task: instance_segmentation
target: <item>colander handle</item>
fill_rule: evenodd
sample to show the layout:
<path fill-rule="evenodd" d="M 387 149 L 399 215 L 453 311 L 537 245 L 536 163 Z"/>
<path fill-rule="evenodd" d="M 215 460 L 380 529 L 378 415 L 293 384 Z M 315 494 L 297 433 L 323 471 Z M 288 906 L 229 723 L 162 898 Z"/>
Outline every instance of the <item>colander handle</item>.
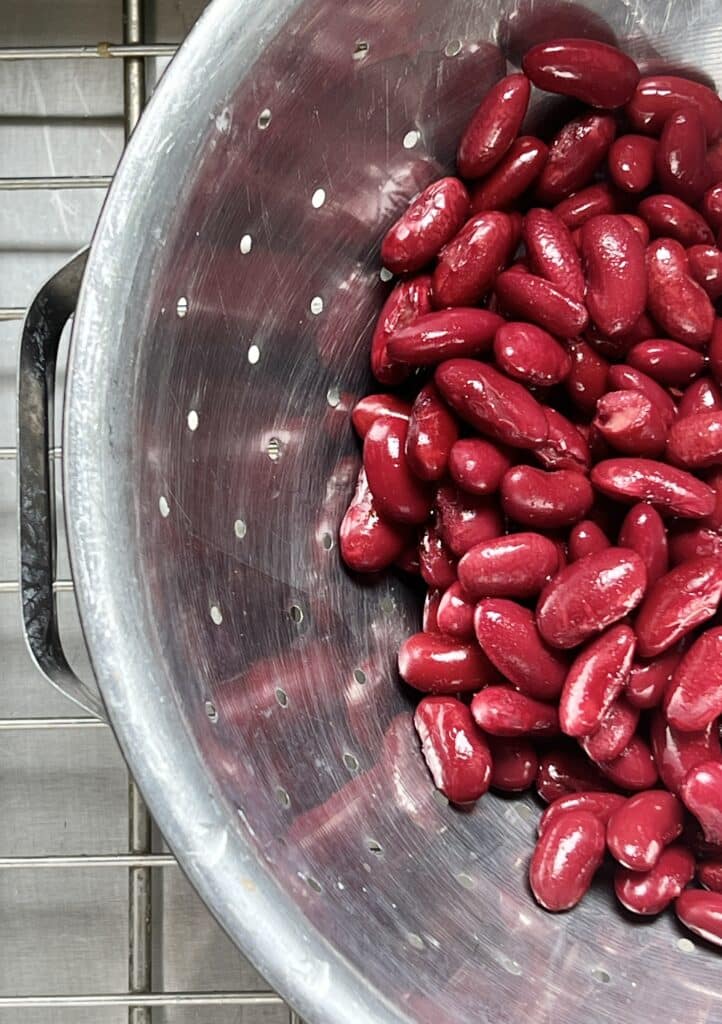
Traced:
<path fill-rule="evenodd" d="M 50 453 L 54 431 L 54 399 L 56 363 L 61 337 L 65 326 L 75 309 L 88 252 L 85 248 L 46 283 L 28 309 L 22 333 L 18 374 L 17 443 L 17 469 L 19 492 L 20 589 L 24 634 L 32 659 L 46 680 L 76 704 L 100 719 L 106 718 L 101 699 L 76 676 L 65 657 L 59 633 L 54 578 L 57 550 L 57 510 L 54 498 L 54 469 Z"/>

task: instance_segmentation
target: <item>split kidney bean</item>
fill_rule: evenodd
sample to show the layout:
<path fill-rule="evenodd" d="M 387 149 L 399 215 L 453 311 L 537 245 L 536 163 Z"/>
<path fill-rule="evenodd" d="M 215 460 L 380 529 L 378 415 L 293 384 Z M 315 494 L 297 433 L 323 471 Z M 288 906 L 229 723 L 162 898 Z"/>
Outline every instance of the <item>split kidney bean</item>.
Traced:
<path fill-rule="evenodd" d="M 700 863 L 697 868 L 697 877 L 699 882 L 707 889 L 716 892 L 722 892 L 722 860 L 717 859 Z"/>
<path fill-rule="evenodd" d="M 572 811 L 583 811 L 593 814 L 605 827 L 610 816 L 627 800 L 623 795 L 605 791 L 581 791 L 566 794 L 555 798 L 547 807 L 541 817 L 538 828 L 538 834 L 542 836 L 551 823 L 565 813 Z"/>
<path fill-rule="evenodd" d="M 697 107 L 689 106 L 667 117 L 662 130 L 656 156 L 656 170 L 661 189 L 678 197 L 688 203 L 695 204 L 702 198 L 707 182 L 707 156 L 706 133 L 703 119 Z"/>
<path fill-rule="evenodd" d="M 497 277 L 508 262 L 516 241 L 515 225 L 509 214 L 497 211 L 488 211 L 474 215 L 459 232 L 441 251 L 432 280 L 432 301 L 437 308 L 474 306 L 492 287 Z"/>
<path fill-rule="evenodd" d="M 476 356 L 490 351 L 496 331 L 504 322 L 501 317 L 487 310 L 459 307 L 426 314 L 405 327 L 401 328 L 389 338 L 387 348 L 388 356 L 394 363 L 409 366 L 432 366 L 455 356 Z"/>
<path fill-rule="evenodd" d="M 716 302 L 722 295 L 722 251 L 715 246 L 701 245 L 694 245 L 687 250 L 687 257 L 689 269 L 691 276 L 704 290 L 712 302 Z"/>
<path fill-rule="evenodd" d="M 534 85 L 545 91 L 573 97 L 593 107 L 611 109 L 622 106 L 630 100 L 640 79 L 640 72 L 633 60 L 616 48 L 596 40 L 571 38 L 555 40 L 532 47 L 524 56 L 522 64 L 523 69 Z"/>
<path fill-rule="evenodd" d="M 689 560 L 705 556 L 710 557 L 722 556 L 722 534 L 718 530 L 696 526 L 687 529 L 678 527 L 670 535 L 669 540 L 670 560 L 673 567 Z"/>
<path fill-rule="evenodd" d="M 715 844 L 722 844 L 722 760 L 701 762 L 689 771 L 680 789 L 680 795 L 685 805 L 701 824 L 706 841 Z"/>
<path fill-rule="evenodd" d="M 716 383 L 710 377 L 703 377 L 692 382 L 685 390 L 678 407 L 678 416 L 681 418 L 703 412 L 722 409 L 722 396 Z"/>
<path fill-rule="evenodd" d="M 611 785 L 598 768 L 579 750 L 569 750 L 561 748 L 546 753 L 541 757 L 536 782 L 538 795 L 548 803 L 573 794 L 609 790 Z"/>
<path fill-rule="evenodd" d="M 442 401 L 433 383 L 428 383 L 419 393 L 413 405 L 410 416 L 405 450 L 407 462 L 413 473 L 420 479 L 426 481 L 437 480 L 445 474 L 452 448 L 458 437 L 458 429 L 456 420 Z"/>
<path fill-rule="evenodd" d="M 618 540 L 620 546 L 636 551 L 643 561 L 647 571 L 647 585 L 650 586 L 668 571 L 669 563 L 667 536 L 663 521 L 655 508 L 645 503 L 637 503 L 627 514 L 622 524 Z"/>
<path fill-rule="evenodd" d="M 642 393 L 656 405 L 660 412 L 667 428 L 675 421 L 676 415 L 676 408 L 673 400 L 667 391 L 649 376 L 633 367 L 623 364 L 617 364 L 610 367 L 608 373 L 608 386 L 610 390 L 623 390 L 638 391 Z"/>
<path fill-rule="evenodd" d="M 438 625 L 438 610 L 440 605 L 442 594 L 440 590 L 428 590 L 424 602 L 422 620 L 422 631 L 425 633 L 439 633 L 443 632 Z"/>
<path fill-rule="evenodd" d="M 640 715 L 640 711 L 620 696 L 610 706 L 602 718 L 599 728 L 593 733 L 580 739 L 580 744 L 589 757 L 596 762 L 606 762 L 614 759 L 627 747 L 637 729 Z"/>
<path fill-rule="evenodd" d="M 563 732 L 573 737 L 589 736 L 600 728 L 607 711 L 622 691 L 634 657 L 636 638 L 633 630 L 625 624 L 613 627 L 589 644 L 577 657 L 571 666 L 565 680 L 560 699 L 559 720 Z"/>
<path fill-rule="evenodd" d="M 567 350 L 549 334 L 541 328 L 532 324 L 511 322 L 501 325 L 496 333 L 494 344 L 494 353 L 497 364 L 507 375 L 532 386 L 549 386 L 559 383 L 569 374 L 571 367 L 571 359 Z"/>
<path fill-rule="evenodd" d="M 597 169 L 604 160 L 616 134 L 616 123 L 613 116 L 602 114 L 588 114 L 575 118 L 563 127 L 552 141 L 546 163 L 538 180 L 536 191 L 537 199 L 544 203 L 554 203 L 566 198 L 589 184 Z"/>
<path fill-rule="evenodd" d="M 597 215 L 614 213 L 617 208 L 617 201 L 615 195 L 606 183 L 592 185 L 573 194 L 556 205 L 553 210 L 557 217 L 572 231 L 580 229 L 588 220 Z"/>
<path fill-rule="evenodd" d="M 491 788 L 506 792 L 521 792 L 533 785 L 538 769 L 538 758 L 531 742 L 524 738 L 504 738 L 489 736 L 487 740 L 492 754 L 492 765 Z"/>
<path fill-rule="evenodd" d="M 620 866 L 615 870 L 614 885 L 617 898 L 627 910 L 640 915 L 655 915 L 661 912 L 678 897 L 695 876 L 695 859 L 686 847 L 678 843 L 663 850 L 655 866 L 648 871 L 643 872 L 630 870 Z"/>
<path fill-rule="evenodd" d="M 570 648 L 578 645 L 630 613 L 641 602 L 646 586 L 646 571 L 642 560 L 633 550 L 611 547 L 599 552 L 585 557 L 563 569 L 542 591 L 537 607 L 537 624 L 543 638 L 554 647 Z"/>
<path fill-rule="evenodd" d="M 624 218 L 613 215 L 601 215 L 588 220 L 582 228 L 581 249 L 586 271 L 587 287 L 586 302 L 591 318 L 604 334 L 611 336 L 628 333 L 634 326 L 645 309 L 647 294 L 647 283 L 645 267 L 645 250 L 637 234 Z"/>
<path fill-rule="evenodd" d="M 419 544 L 419 559 L 421 576 L 429 587 L 441 590 L 447 590 L 456 580 L 456 561 L 450 551 L 444 543 L 437 529 L 429 526 L 422 534 Z"/>
<path fill-rule="evenodd" d="M 687 472 L 654 460 L 643 458 L 614 458 L 601 461 L 592 469 L 591 480 L 595 487 L 603 493 L 618 500 L 645 501 L 672 515 L 691 518 L 701 518 L 709 514 L 714 508 L 715 496 L 712 489 Z"/>
<path fill-rule="evenodd" d="M 400 648 L 398 658 L 399 673 L 406 683 L 416 689 L 427 693 L 449 695 L 460 693 L 474 692 L 498 679 L 497 672 L 477 645 L 439 634 L 422 632 L 407 638 Z"/>
<path fill-rule="evenodd" d="M 603 860 L 605 849 L 604 827 L 596 816 L 586 811 L 579 810 L 566 812 L 553 819 L 539 838 L 532 856 L 529 875 L 532 892 L 538 903 L 547 910 L 555 912 L 567 910 L 578 904 L 589 888 L 594 875 Z"/>
<path fill-rule="evenodd" d="M 496 500 L 486 496 L 477 496 L 461 491 L 453 486 L 444 484 L 437 489 L 435 503 L 438 529 L 444 543 L 454 556 L 460 557 L 478 544 L 501 535 L 503 531 L 503 522 Z"/>
<path fill-rule="evenodd" d="M 458 486 L 469 493 L 481 495 L 497 492 L 504 475 L 511 465 L 511 457 L 501 448 L 492 442 L 477 438 L 465 438 L 455 442 L 449 455 L 448 466 L 450 475 Z"/>
<path fill-rule="evenodd" d="M 666 650 L 698 626 L 709 620 L 715 614 L 722 595 L 722 559 L 698 558 L 673 568 L 650 588 L 640 609 L 635 624 L 639 645 L 639 652 L 642 657 L 652 657 Z"/>
<path fill-rule="evenodd" d="M 667 457 L 675 464 L 692 469 L 702 469 L 722 464 L 722 411 L 714 410 L 685 417 L 673 425 L 670 431 L 667 446 Z"/>
<path fill-rule="evenodd" d="M 665 790 L 651 790 L 635 794 L 611 815 L 607 824 L 607 846 L 614 857 L 622 866 L 634 871 L 645 872 L 653 868 L 661 856 L 663 849 L 681 835 L 684 824 L 684 808 L 676 796 Z"/>
<path fill-rule="evenodd" d="M 615 185 L 624 192 L 635 193 L 646 191 L 654 179 L 657 148 L 657 141 L 643 135 L 629 134 L 617 138 L 611 145 L 608 156 L 608 170 Z"/>
<path fill-rule="evenodd" d="M 487 743 L 474 724 L 469 708 L 460 701 L 450 697 L 425 697 L 418 703 L 414 716 L 414 724 L 420 739 L 422 752 L 436 787 L 453 803 L 462 805 L 475 802 L 489 789 L 492 772 L 492 758 Z"/>
<path fill-rule="evenodd" d="M 558 569 L 558 553 L 555 544 L 548 538 L 534 532 L 522 532 L 500 537 L 477 545 L 465 554 L 458 565 L 458 578 L 464 590 L 471 598 L 496 597 L 526 599 L 536 595 Z"/>
<path fill-rule="evenodd" d="M 655 658 L 634 662 L 625 685 L 625 695 L 628 702 L 639 709 L 648 709 L 656 707 L 661 704 L 665 691 L 680 660 L 682 654 L 678 651 L 670 651 Z"/>
<path fill-rule="evenodd" d="M 422 275 L 413 279 L 398 283 L 389 296 L 379 316 L 371 341 L 371 370 L 375 378 L 384 386 L 396 386 L 405 380 L 409 373 L 409 367 L 396 365 L 388 356 L 388 341 L 394 333 L 419 317 L 431 311 L 431 276 Z"/>
<path fill-rule="evenodd" d="M 647 374 L 663 386 L 670 387 L 685 387 L 701 373 L 705 364 L 704 356 L 700 352 L 674 341 L 666 339 L 648 339 L 633 346 L 627 353 L 627 360 L 630 365 Z"/>
<path fill-rule="evenodd" d="M 534 448 L 546 439 L 547 423 L 543 408 L 522 385 L 510 379 L 492 367 L 467 359 L 454 359 L 441 364 L 436 370 L 435 381 L 443 397 L 460 416 L 478 430 L 496 440 L 513 447 Z"/>
<path fill-rule="evenodd" d="M 560 337 L 575 337 L 585 329 L 589 319 L 586 307 L 546 279 L 530 273 L 520 273 L 516 271 L 505 271 L 499 275 L 496 281 L 496 293 L 499 303 L 511 315 L 534 323 Z"/>
<path fill-rule="evenodd" d="M 641 392 L 633 391 L 611 391 L 600 397 L 597 403 L 593 426 L 610 446 L 623 454 L 640 456 L 650 458 L 661 455 L 665 450 L 667 439 L 667 433 L 661 413 L 652 401 Z"/>
<path fill-rule="evenodd" d="M 549 407 L 544 410 L 547 424 L 547 436 L 545 441 L 533 451 L 534 456 L 549 470 L 568 469 L 588 473 L 591 461 L 589 448 L 585 438 L 575 425 L 555 409 Z"/>
<path fill-rule="evenodd" d="M 626 108 L 627 116 L 636 130 L 658 135 L 669 118 L 682 108 L 694 107 L 701 113 L 708 142 L 713 144 L 722 134 L 722 103 L 717 95 L 708 87 L 688 79 L 671 75 L 660 75 L 642 78 Z"/>
<path fill-rule="evenodd" d="M 718 178 L 717 183 L 707 190 L 704 194 L 700 208 L 703 216 L 715 233 L 719 231 L 722 227 L 722 178 Z"/>
<path fill-rule="evenodd" d="M 429 495 L 410 470 L 405 453 L 408 423 L 401 419 L 393 417 L 380 417 L 373 422 L 364 439 L 364 467 L 375 506 L 381 515 L 396 522 L 415 524 L 424 522 L 429 516 L 431 509 Z"/>
<path fill-rule="evenodd" d="M 651 718 L 650 738 L 654 759 L 663 784 L 673 793 L 679 794 L 682 786 L 689 773 L 700 764 L 722 757 L 719 735 L 716 723 L 711 724 L 703 730 L 697 733 L 683 732 L 677 729 L 667 721 L 661 710 L 655 710 Z"/>
<path fill-rule="evenodd" d="M 583 414 L 591 415 L 596 408 L 597 403 L 607 389 L 609 369 L 609 364 L 582 338 L 571 344 L 572 368 L 565 381 L 565 388 L 572 402 Z"/>
<path fill-rule="evenodd" d="M 456 582 L 442 595 L 437 612 L 437 624 L 440 632 L 444 634 L 462 639 L 474 639 L 474 605 L 467 600 L 460 584 Z"/>
<path fill-rule="evenodd" d="M 524 74 L 512 74 L 493 85 L 473 116 L 461 139 L 457 155 L 457 163 L 460 174 L 466 179 L 480 178 L 492 170 L 501 160 L 510 148 L 518 134 L 527 110 L 530 94 L 530 81 Z"/>
<path fill-rule="evenodd" d="M 352 424 L 359 437 L 363 439 L 374 421 L 382 416 L 396 416 L 404 420 L 408 421 L 411 411 L 411 407 L 409 403 L 390 394 L 373 394 L 363 398 L 356 403 L 352 412 Z"/>
<path fill-rule="evenodd" d="M 342 521 L 339 533 L 341 555 L 346 565 L 353 571 L 368 573 L 378 572 L 390 566 L 399 556 L 408 542 L 408 531 L 403 526 L 384 520 L 377 512 L 363 468 L 359 474 L 355 493 Z"/>
<path fill-rule="evenodd" d="M 617 758 L 607 762 L 599 762 L 599 767 L 603 774 L 619 788 L 634 791 L 646 790 L 654 786 L 658 780 L 657 770 L 649 747 L 641 737 L 635 735 L 628 745 Z"/>
<path fill-rule="evenodd" d="M 459 230 L 469 214 L 470 200 L 466 188 L 456 177 L 446 177 L 429 185 L 412 203 L 384 237 L 381 248 L 381 258 L 384 265 L 395 274 L 408 273 L 422 269 L 437 255 L 439 251 Z"/>
<path fill-rule="evenodd" d="M 585 290 L 585 281 L 578 252 L 568 228 L 558 216 L 549 210 L 538 208 L 529 211 L 524 219 L 522 233 L 531 271 L 555 284 L 561 290 L 579 302 L 584 302 Z"/>
<path fill-rule="evenodd" d="M 659 239 L 647 248 L 645 257 L 648 277 L 648 306 L 650 313 L 671 338 L 694 347 L 700 347 L 710 340 L 714 323 L 714 309 L 704 289 L 690 276 L 685 252 L 680 244 L 670 239 Z"/>
<path fill-rule="evenodd" d="M 709 942 L 718 946 L 722 946 L 722 893 L 690 889 L 683 892 L 675 902 L 675 911 L 680 922 L 692 932 Z"/>
<path fill-rule="evenodd" d="M 594 500 L 594 493 L 587 477 L 581 473 L 571 470 L 559 470 L 550 472 L 530 466 L 520 465 L 509 469 L 502 480 L 501 487 L 502 506 L 506 515 L 523 526 L 539 529 L 554 529 L 571 525 L 585 517 L 591 508 Z"/>
<path fill-rule="evenodd" d="M 665 240 L 674 240 L 686 247 L 700 244 L 713 245 L 715 240 L 713 233 L 701 215 L 684 201 L 675 196 L 667 194 L 656 194 L 645 198 L 638 205 L 638 213 L 647 224 L 653 237 Z"/>
<path fill-rule="evenodd" d="M 472 698 L 471 711 L 476 723 L 484 732 L 501 737 L 532 736 L 536 737 L 557 735 L 559 731 L 558 716 L 556 707 L 529 697 L 507 686 L 489 686 L 479 692 Z"/>
<path fill-rule="evenodd" d="M 539 700 L 553 700 L 559 696 L 568 668 L 567 659 L 557 651 L 550 649 L 541 638 L 532 612 L 520 605 L 505 599 L 486 598 L 478 602 L 474 614 L 474 627 L 477 640 L 482 650 L 504 678 L 526 695 Z"/>
<path fill-rule="evenodd" d="M 532 136 L 523 136 L 516 139 L 506 154 L 490 174 L 476 185 L 471 194 L 472 213 L 488 210 L 505 210 L 527 190 L 537 179 L 547 160 L 548 146 L 541 140 Z"/>
<path fill-rule="evenodd" d="M 722 713 L 722 627 L 708 630 L 694 642 L 682 659 L 665 694 L 663 709 L 669 723 L 676 729 L 687 732 L 698 732 L 703 730 Z"/>
<path fill-rule="evenodd" d="M 569 536 L 568 547 L 570 561 L 577 561 L 587 555 L 597 553 L 611 546 L 609 539 L 599 525 L 592 520 L 587 519 L 576 524 L 572 529 Z"/>

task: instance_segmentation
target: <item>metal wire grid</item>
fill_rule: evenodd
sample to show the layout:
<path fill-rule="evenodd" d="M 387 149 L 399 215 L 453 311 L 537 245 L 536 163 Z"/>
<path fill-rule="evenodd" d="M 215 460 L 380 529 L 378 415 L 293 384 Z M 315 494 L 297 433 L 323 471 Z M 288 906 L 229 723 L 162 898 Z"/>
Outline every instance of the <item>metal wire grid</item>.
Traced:
<path fill-rule="evenodd" d="M 0 857 L 0 870 L 31 870 L 73 868 L 109 868 L 129 871 L 128 993 L 94 993 L 82 995 L 0 996 L 0 1008 L 87 1008 L 127 1007 L 129 1024 L 151 1024 L 153 1007 L 210 1006 L 280 1006 L 283 1001 L 274 993 L 246 991 L 153 992 L 151 988 L 151 941 L 152 935 L 151 870 L 176 866 L 173 855 L 152 852 L 150 818 L 135 783 L 129 778 L 128 795 L 129 852 L 99 855 L 25 856 Z M 173 45 L 143 43 L 144 0 L 122 0 L 124 32 L 123 44 L 99 43 L 95 46 L 75 46 L 0 48 L 1 61 L 88 59 L 122 59 L 124 63 L 124 115 L 126 138 L 132 132 L 145 104 L 146 58 L 170 58 L 177 48 Z M 55 176 L 47 177 L 0 177 L 0 191 L 84 189 L 107 189 L 111 176 Z M 85 716 L 66 717 L 0 718 L 0 731 L 87 729 L 107 728 L 105 722 Z M 24 307 L 0 307 L 0 322 L 23 321 L 26 312 Z M 0 595 L 19 593 L 19 580 L 0 580 Z M 57 579 L 54 584 L 55 592 L 73 592 L 72 579 Z M 15 446 L 0 447 L 0 460 L 16 460 L 17 452 Z M 49 451 L 53 461 L 62 459 L 62 450 L 56 446 Z M 295 1012 L 289 1009 L 289 1024 L 303 1024 Z"/>

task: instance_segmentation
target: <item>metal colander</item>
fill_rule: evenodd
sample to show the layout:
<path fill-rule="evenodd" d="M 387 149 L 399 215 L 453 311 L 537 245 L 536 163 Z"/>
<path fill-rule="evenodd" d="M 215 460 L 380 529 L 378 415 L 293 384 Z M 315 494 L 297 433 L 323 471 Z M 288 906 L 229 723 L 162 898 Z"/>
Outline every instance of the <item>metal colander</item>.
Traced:
<path fill-rule="evenodd" d="M 360 460 L 347 415 L 355 397 L 369 390 L 368 349 L 372 324 L 389 286 L 377 260 L 380 237 L 414 192 L 451 167 L 459 131 L 486 90 L 529 45 L 560 34 L 616 38 L 647 70 L 674 66 L 722 83 L 722 18 L 718 0 L 600 0 L 584 4 L 450 0 L 215 0 L 174 62 L 132 140 L 112 189 L 90 255 L 75 322 L 66 410 L 66 493 L 74 573 L 87 641 L 109 717 L 157 821 L 191 880 L 237 944 L 312 1024 L 593 1022 L 722 1020 L 718 956 L 680 931 L 671 913 L 652 923 L 633 921 L 616 904 L 604 876 L 576 911 L 555 917 L 538 909 L 527 890 L 526 869 L 539 813 L 534 798 L 485 797 L 473 813 L 459 813 L 434 792 L 411 725 L 411 701 L 396 679 L 395 654 L 401 640 L 419 627 L 420 594 L 401 577 L 354 581 L 340 565 L 335 539 Z M 545 100 L 530 114 L 534 129 L 549 134 L 569 107 Z"/>

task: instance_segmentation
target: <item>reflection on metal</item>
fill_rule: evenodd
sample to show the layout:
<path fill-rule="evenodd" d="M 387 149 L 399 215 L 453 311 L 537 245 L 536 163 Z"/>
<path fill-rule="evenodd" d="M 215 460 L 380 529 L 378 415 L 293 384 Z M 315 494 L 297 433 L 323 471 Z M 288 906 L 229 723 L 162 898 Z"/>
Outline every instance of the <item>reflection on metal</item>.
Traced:
<path fill-rule="evenodd" d="M 283 1005 L 280 997 L 272 993 L 232 992 L 221 992 L 211 993 L 197 992 L 195 993 L 158 993 L 142 996 L 130 994 L 108 994 L 65 996 L 46 996 L 0 997 L 0 1008 L 55 1008 L 70 1007 L 76 1008 L 98 1007 L 178 1007 L 201 1006 L 238 1006 L 242 1007 Z"/>
<path fill-rule="evenodd" d="M 94 46 L 73 46 L 0 48 L 0 61 L 97 58 L 151 58 L 155 57 L 170 58 L 176 53 L 178 47 L 173 44 L 131 45 L 106 43 L 102 42 Z"/>
<path fill-rule="evenodd" d="M 58 177 L 10 177 L 0 178 L 0 191 L 43 190 L 107 189 L 112 180 L 111 176 L 86 176 L 66 177 L 60 176 Z"/>

